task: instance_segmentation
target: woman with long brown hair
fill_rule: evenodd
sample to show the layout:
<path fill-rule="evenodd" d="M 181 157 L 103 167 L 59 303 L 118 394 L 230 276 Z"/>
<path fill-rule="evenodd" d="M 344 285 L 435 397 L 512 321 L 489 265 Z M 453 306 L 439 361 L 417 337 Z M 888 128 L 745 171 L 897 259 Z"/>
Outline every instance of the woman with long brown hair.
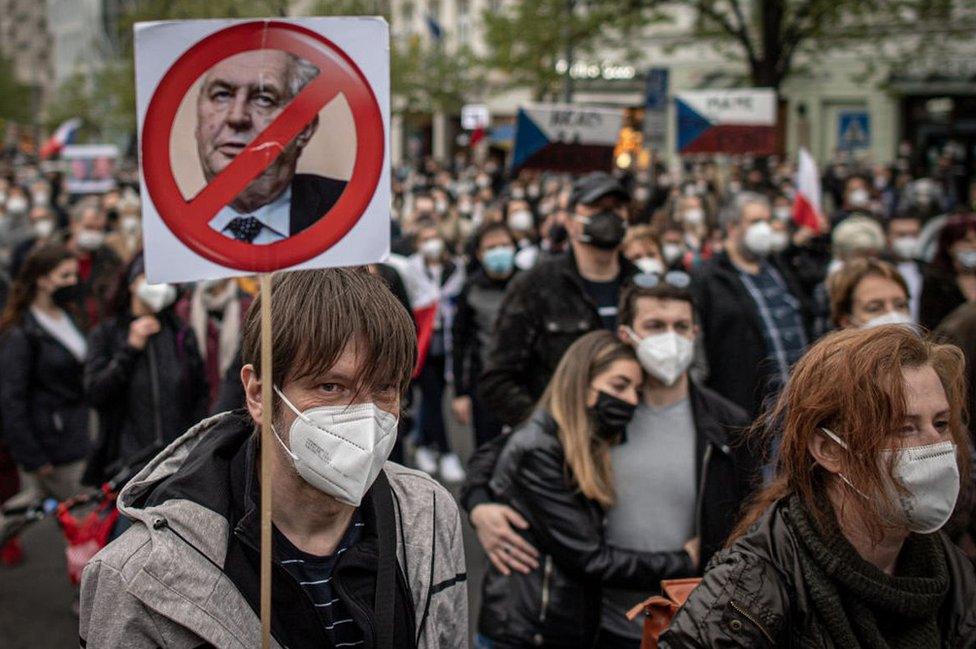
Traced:
<path fill-rule="evenodd" d="M 528 522 L 528 528 L 520 531 L 540 553 L 539 567 L 528 573 L 502 573 L 493 560 L 483 584 L 478 649 L 516 649 L 534 647 L 577 649 L 593 646 L 601 620 L 601 587 L 652 588 L 663 578 L 693 574 L 696 568 L 698 549 L 694 539 L 678 552 L 638 552 L 610 546 L 604 540 L 603 523 L 606 510 L 614 504 L 610 446 L 619 443 L 638 403 L 643 376 L 634 351 L 608 331 L 595 331 L 580 338 L 565 352 L 533 416 L 509 437 L 496 465 L 489 487 L 495 500 L 513 507 Z"/>
<path fill-rule="evenodd" d="M 756 496 L 732 537 L 731 546 L 714 557 L 702 581 L 662 637 L 660 647 L 706 647 L 931 648 L 976 646 L 976 577 L 971 562 L 939 531 L 953 511 L 961 482 L 968 479 L 970 442 L 963 420 L 963 355 L 957 347 L 931 343 L 904 326 L 889 325 L 875 328 L 846 330 L 825 337 L 800 360 L 779 402 L 759 425 L 782 440 L 775 479 Z"/>
<path fill-rule="evenodd" d="M 20 472 L 21 492 L 4 503 L 5 509 L 34 504 L 48 497 L 64 499 L 78 493 L 89 441 L 88 410 L 85 404 L 82 380 L 87 343 L 75 321 L 72 306 L 76 301 L 78 282 L 78 262 L 69 250 L 61 246 L 49 245 L 36 249 L 26 260 L 12 286 L 10 295 L 0 320 L 0 419 L 3 433 Z M 0 515 L 0 537 L 10 519 Z"/>

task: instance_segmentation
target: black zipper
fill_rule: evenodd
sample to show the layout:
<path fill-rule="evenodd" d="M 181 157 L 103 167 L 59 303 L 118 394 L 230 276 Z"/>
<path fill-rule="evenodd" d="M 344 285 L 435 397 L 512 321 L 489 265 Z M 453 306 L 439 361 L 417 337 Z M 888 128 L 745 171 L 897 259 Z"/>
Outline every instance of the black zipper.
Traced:
<path fill-rule="evenodd" d="M 700 539 L 703 503 L 703 495 L 707 477 L 707 473 L 713 450 L 713 446 L 710 442 L 706 442 L 706 448 L 704 453 L 700 472 L 697 499 L 695 510 L 695 537 Z M 699 570 L 703 570 L 704 566 L 699 566 Z"/>
<path fill-rule="evenodd" d="M 539 617 L 539 621 L 543 623 L 546 621 L 548 608 L 550 601 L 550 585 L 553 569 L 552 556 L 547 554 L 545 561 L 545 565 L 543 577 L 541 596 L 541 605 Z"/>

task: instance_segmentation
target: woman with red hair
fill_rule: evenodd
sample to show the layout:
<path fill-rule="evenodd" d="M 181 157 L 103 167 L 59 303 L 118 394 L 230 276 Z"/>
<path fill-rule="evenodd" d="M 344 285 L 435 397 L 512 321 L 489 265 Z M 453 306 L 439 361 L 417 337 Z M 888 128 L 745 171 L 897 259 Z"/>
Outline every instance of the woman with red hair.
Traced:
<path fill-rule="evenodd" d="M 952 513 L 962 480 L 967 480 L 970 446 L 963 420 L 963 356 L 957 347 L 930 343 L 905 327 L 890 325 L 867 329 L 849 329 L 826 336 L 799 361 L 775 408 L 760 422 L 760 429 L 782 437 L 776 475 L 749 506 L 727 549 L 714 556 L 702 581 L 661 638 L 661 647 L 756 647 L 931 648 L 976 646 L 976 576 L 969 560 L 939 531 Z"/>

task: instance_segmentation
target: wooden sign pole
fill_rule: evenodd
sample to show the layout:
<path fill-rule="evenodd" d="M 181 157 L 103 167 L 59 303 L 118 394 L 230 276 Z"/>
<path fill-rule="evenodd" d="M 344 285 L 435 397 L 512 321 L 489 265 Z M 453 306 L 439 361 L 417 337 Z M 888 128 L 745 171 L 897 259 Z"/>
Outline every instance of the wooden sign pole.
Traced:
<path fill-rule="evenodd" d="M 272 273 L 265 273 L 260 276 L 261 332 L 261 369 L 262 405 L 260 510 L 261 516 L 260 559 L 260 613 L 262 629 L 262 649 L 270 649 L 271 629 L 271 583 L 272 579 L 271 568 L 272 531 L 271 510 L 271 470 L 273 446 L 272 431 L 273 376 L 272 361 L 272 325 L 271 308 L 272 296 L 271 285 Z"/>

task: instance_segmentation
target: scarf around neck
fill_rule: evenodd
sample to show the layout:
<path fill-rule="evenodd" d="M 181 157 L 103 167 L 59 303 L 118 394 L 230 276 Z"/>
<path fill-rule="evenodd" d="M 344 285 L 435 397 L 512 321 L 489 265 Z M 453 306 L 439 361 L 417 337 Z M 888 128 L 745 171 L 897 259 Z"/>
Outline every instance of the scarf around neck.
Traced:
<path fill-rule="evenodd" d="M 848 649 L 938 649 L 941 645 L 941 635 L 938 626 L 938 613 L 949 589 L 949 573 L 943 548 L 937 534 L 912 534 L 907 538 L 899 556 L 895 575 L 888 575 L 863 559 L 843 535 L 833 520 L 828 528 L 821 530 L 796 494 L 789 499 L 786 513 L 799 538 L 799 557 L 808 592 L 825 629 L 836 645 Z"/>

